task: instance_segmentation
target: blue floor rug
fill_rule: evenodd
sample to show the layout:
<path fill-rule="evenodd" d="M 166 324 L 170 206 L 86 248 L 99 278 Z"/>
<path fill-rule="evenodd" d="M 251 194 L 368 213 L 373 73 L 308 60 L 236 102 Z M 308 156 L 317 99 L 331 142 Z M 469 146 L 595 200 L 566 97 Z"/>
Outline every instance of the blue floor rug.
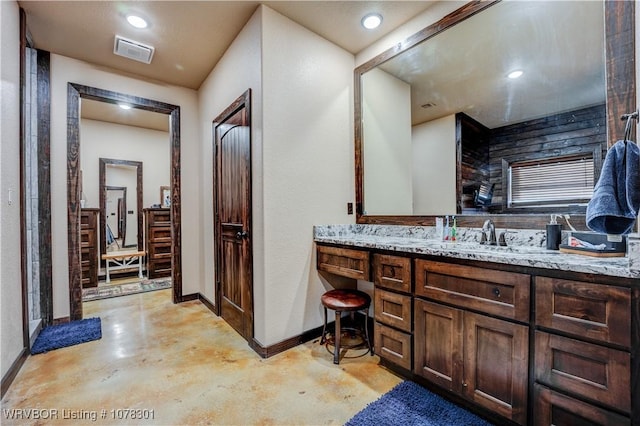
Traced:
<path fill-rule="evenodd" d="M 409 381 L 405 381 L 399 384 L 377 400 L 369 404 L 346 423 L 346 426 L 363 426 L 378 425 L 391 426 L 396 425 L 400 426 L 413 425 L 438 426 L 462 425 L 467 426 L 490 426 L 491 424 L 466 410 L 434 394 L 417 384 Z"/>
<path fill-rule="evenodd" d="M 38 354 L 65 347 L 100 339 L 102 337 L 101 330 L 101 322 L 100 318 L 89 318 L 57 325 L 49 326 L 43 329 L 32 346 L 31 351 L 32 355 Z"/>

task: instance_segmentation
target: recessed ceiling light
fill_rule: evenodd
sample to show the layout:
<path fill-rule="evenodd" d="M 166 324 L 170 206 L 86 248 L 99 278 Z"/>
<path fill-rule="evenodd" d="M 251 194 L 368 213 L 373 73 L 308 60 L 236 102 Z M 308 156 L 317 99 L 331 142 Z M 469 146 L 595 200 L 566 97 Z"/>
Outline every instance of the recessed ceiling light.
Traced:
<path fill-rule="evenodd" d="M 124 110 L 130 110 L 132 107 L 130 105 L 124 104 L 118 104 L 119 107 Z"/>
<path fill-rule="evenodd" d="M 370 13 L 372 14 L 368 14 L 363 17 L 361 23 L 364 28 L 369 29 L 374 29 L 378 27 L 381 23 L 382 21 L 382 17 L 380 14 L 374 13 Z"/>
<path fill-rule="evenodd" d="M 126 18 L 129 23 L 130 24 L 136 28 L 142 29 L 147 27 L 148 25 L 146 21 L 142 18 L 138 16 L 134 15 L 130 15 Z"/>
<path fill-rule="evenodd" d="M 521 70 L 515 70 L 506 75 L 511 79 L 516 79 L 522 76 L 523 75 L 523 71 Z"/>

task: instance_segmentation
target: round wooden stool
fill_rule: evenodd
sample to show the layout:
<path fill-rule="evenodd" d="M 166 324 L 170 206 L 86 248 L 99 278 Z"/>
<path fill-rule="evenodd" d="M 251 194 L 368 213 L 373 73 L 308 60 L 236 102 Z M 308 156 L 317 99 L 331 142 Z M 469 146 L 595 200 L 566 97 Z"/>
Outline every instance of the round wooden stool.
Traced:
<path fill-rule="evenodd" d="M 335 310 L 335 330 L 333 339 L 334 347 L 334 364 L 339 364 L 339 360 L 341 345 L 341 336 L 344 331 L 350 331 L 359 333 L 363 336 L 369 351 L 373 356 L 373 351 L 369 337 L 367 321 L 368 315 L 368 311 L 371 301 L 370 296 L 362 291 L 345 289 L 338 289 L 325 292 L 321 297 L 321 301 L 324 308 L 324 325 L 320 345 L 330 341 L 326 338 L 327 318 L 327 309 Z M 341 327 L 341 316 L 343 312 L 349 312 L 354 323 L 354 327 Z M 354 314 L 359 311 L 363 311 L 364 315 L 364 322 L 363 329 L 356 328 L 355 325 Z M 363 344 L 359 343 L 356 345 L 342 345 L 343 348 L 352 349 Z"/>

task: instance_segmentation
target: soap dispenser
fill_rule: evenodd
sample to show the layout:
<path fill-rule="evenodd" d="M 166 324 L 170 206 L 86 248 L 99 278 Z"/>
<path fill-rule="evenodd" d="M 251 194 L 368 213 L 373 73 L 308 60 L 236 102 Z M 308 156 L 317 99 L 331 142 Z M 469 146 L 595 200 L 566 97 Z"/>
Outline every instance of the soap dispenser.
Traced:
<path fill-rule="evenodd" d="M 546 225 L 546 248 L 549 250 L 559 250 L 559 246 L 561 242 L 561 233 L 562 225 L 557 223 L 557 219 L 560 215 L 552 214 L 551 216 L 550 223 Z"/>

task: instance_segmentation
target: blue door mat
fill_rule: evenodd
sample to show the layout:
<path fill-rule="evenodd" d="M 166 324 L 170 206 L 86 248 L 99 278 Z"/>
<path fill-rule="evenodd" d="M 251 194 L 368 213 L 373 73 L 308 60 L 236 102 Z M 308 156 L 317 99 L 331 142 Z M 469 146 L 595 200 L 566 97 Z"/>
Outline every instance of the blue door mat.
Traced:
<path fill-rule="evenodd" d="M 32 355 L 38 354 L 95 340 L 101 339 L 102 335 L 101 330 L 101 318 L 89 318 L 57 325 L 49 326 L 43 329 L 32 346 L 31 351 Z"/>

